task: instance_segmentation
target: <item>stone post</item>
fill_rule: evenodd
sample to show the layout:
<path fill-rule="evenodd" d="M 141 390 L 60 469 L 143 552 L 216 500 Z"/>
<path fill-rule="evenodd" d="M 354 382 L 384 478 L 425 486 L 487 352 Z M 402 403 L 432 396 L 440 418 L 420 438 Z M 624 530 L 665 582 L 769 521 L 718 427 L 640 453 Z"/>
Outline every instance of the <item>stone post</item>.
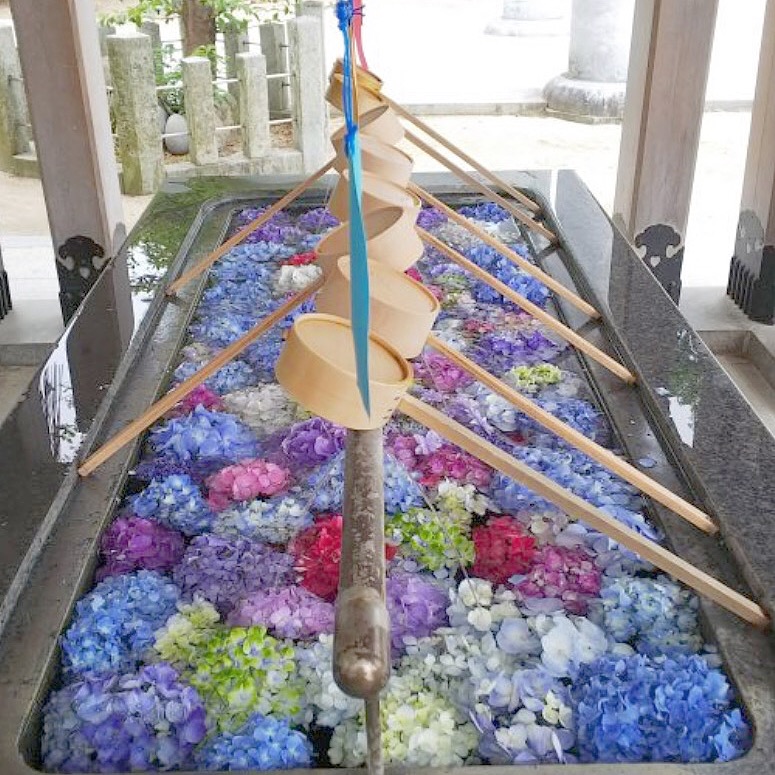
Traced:
<path fill-rule="evenodd" d="M 647 264 L 676 303 L 680 297 L 683 251 L 699 140 L 718 0 L 637 0 L 635 19 L 613 215 Z"/>
<path fill-rule="evenodd" d="M 190 147 L 189 151 L 191 162 L 196 165 L 218 162 L 218 149 L 215 129 L 216 119 L 213 92 L 211 61 L 205 57 L 185 57 L 182 61 L 182 75 L 187 122 L 190 138 Z"/>
<path fill-rule="evenodd" d="M 327 79 L 328 74 L 325 68 L 325 25 L 324 21 L 325 5 L 324 0 L 297 0 L 297 16 L 302 16 L 316 20 L 319 28 L 318 32 L 321 43 L 321 65 L 324 79 Z"/>
<path fill-rule="evenodd" d="M 7 172 L 15 172 L 14 155 L 29 152 L 31 136 L 30 121 L 23 87 L 21 68 L 14 35 L 13 26 L 10 22 L 1 22 L 0 27 L 0 169 Z"/>
<path fill-rule="evenodd" d="M 767 0 L 756 88 L 753 109 L 734 255 L 731 262 L 727 292 L 741 309 L 754 321 L 771 324 L 775 321 L 775 35 L 775 0 Z"/>
<path fill-rule="evenodd" d="M 316 19 L 303 15 L 288 23 L 289 40 L 290 46 L 293 124 L 295 143 L 301 154 L 304 173 L 310 173 L 322 166 L 330 155 L 328 137 L 328 119 L 325 98 L 325 80 L 323 68 L 323 49 L 320 24 Z"/>
<path fill-rule="evenodd" d="M 246 52 L 236 54 L 236 70 L 239 81 L 239 98 L 244 154 L 247 158 L 258 158 L 264 155 L 271 146 L 271 140 L 269 120 L 269 107 L 266 74 L 266 61 L 264 56 L 256 52 Z"/>
<path fill-rule="evenodd" d="M 141 195 L 155 192 L 164 177 L 162 140 L 158 117 L 158 103 L 153 72 L 153 53 L 151 37 L 137 32 L 110 36 L 107 40 L 109 58 L 113 80 L 113 102 L 121 163 L 124 193 L 131 195 Z"/>
<path fill-rule="evenodd" d="M 504 36 L 553 36 L 567 34 L 567 19 L 569 15 L 569 0 L 503 0 L 503 9 L 501 17 L 489 23 L 485 29 L 485 34 Z"/>
<path fill-rule="evenodd" d="M 100 53 L 94 0 L 10 0 L 31 117 L 60 284 L 60 298 L 64 319 L 69 320 L 109 260 L 115 256 L 126 235 L 105 83 Z M 126 261 L 122 255 L 114 259 L 110 281 L 110 302 L 104 309 L 102 327 L 106 335 L 128 344 L 133 330 L 133 318 Z"/>
<path fill-rule="evenodd" d="M 164 76 L 163 51 L 162 47 L 160 27 L 158 23 L 151 21 L 144 21 L 140 28 L 140 32 L 148 36 L 151 44 L 153 60 L 153 69 L 157 83 L 161 83 Z"/>
<path fill-rule="evenodd" d="M 226 72 L 226 77 L 230 79 L 238 77 L 236 61 L 236 55 L 249 50 L 249 42 L 247 30 L 242 30 L 235 28 L 230 28 L 225 30 L 223 34 Z M 239 100 L 240 90 L 240 85 L 237 83 L 231 83 L 227 85 L 229 92 L 235 100 Z"/>
<path fill-rule="evenodd" d="M 288 55 L 287 28 L 285 23 L 275 22 L 270 22 L 259 25 L 261 49 L 266 59 L 267 75 L 289 72 Z M 287 79 L 274 79 L 268 80 L 269 88 L 269 112 L 275 116 L 283 116 L 288 113 L 290 102 L 290 85 Z"/>
<path fill-rule="evenodd" d="M 549 82 L 543 91 L 548 111 L 558 117 L 590 122 L 619 120 L 623 114 L 633 17 L 634 0 L 573 0 L 568 71 Z"/>

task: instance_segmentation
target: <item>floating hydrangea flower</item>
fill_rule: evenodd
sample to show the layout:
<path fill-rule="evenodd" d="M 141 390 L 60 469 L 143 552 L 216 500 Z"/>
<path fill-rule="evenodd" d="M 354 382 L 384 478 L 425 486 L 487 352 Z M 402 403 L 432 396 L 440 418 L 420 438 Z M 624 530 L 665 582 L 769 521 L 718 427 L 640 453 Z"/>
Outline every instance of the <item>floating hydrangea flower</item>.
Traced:
<path fill-rule="evenodd" d="M 144 569 L 166 572 L 179 562 L 184 550 L 184 542 L 181 533 L 162 526 L 156 522 L 136 517 L 118 517 L 108 528 L 101 538 L 101 555 L 104 564 L 97 570 L 97 579 L 101 580 L 109 576 Z"/>
<path fill-rule="evenodd" d="M 390 687 L 381 702 L 383 723 L 382 746 L 386 763 L 416 768 L 425 767 L 453 767 L 463 765 L 477 746 L 478 736 L 474 727 L 449 700 L 441 696 L 409 686 L 398 690 Z M 332 764 L 356 768 L 364 763 L 366 755 L 366 737 L 362 721 L 351 719 L 335 727 L 328 754 Z"/>
<path fill-rule="evenodd" d="M 437 510 L 447 515 L 452 515 L 455 520 L 466 524 L 470 522 L 471 515 L 483 516 L 491 507 L 489 500 L 485 495 L 477 491 L 473 484 L 460 484 L 451 480 L 445 479 L 438 483 L 436 497 L 434 503 Z"/>
<path fill-rule="evenodd" d="M 219 513 L 213 527 L 213 533 L 225 536 L 238 536 L 272 544 L 285 544 L 292 540 L 300 531 L 311 525 L 313 518 L 308 509 L 299 501 L 292 497 L 276 498 L 267 500 L 255 500 L 248 503 L 237 505 Z"/>
<path fill-rule="evenodd" d="M 145 457 L 139 462 L 134 474 L 138 480 L 149 482 L 153 480 L 161 480 L 173 475 L 188 475 L 194 483 L 203 485 L 205 480 L 211 475 L 231 462 L 221 458 L 206 458 L 198 460 L 181 461 L 177 456 L 163 455 L 159 456 L 151 455 Z"/>
<path fill-rule="evenodd" d="M 641 654 L 625 658 L 606 657 L 585 668 L 572 689 L 581 761 L 624 762 L 656 761 L 663 762 L 678 761 L 691 762 L 730 761 L 742 755 L 750 746 L 751 732 L 739 709 L 734 706 L 732 690 L 723 674 L 712 668 L 699 656 L 679 655 L 651 659 Z"/>
<path fill-rule="evenodd" d="M 535 628 L 538 633 L 548 630 L 541 637 L 542 652 L 541 657 L 544 666 L 553 677 L 575 677 L 580 667 L 592 663 L 606 652 L 608 645 L 605 633 L 590 621 L 583 617 L 570 618 L 560 615 L 550 617 L 538 616 Z"/>
<path fill-rule="evenodd" d="M 256 456 L 258 451 L 257 441 L 248 427 L 229 414 L 210 411 L 199 405 L 189 416 L 173 419 L 151 431 L 150 444 L 156 453 L 175 456 L 182 461 L 187 461 L 192 459 L 221 457 L 235 461 Z"/>
<path fill-rule="evenodd" d="M 234 732 L 222 733 L 209 740 L 197 749 L 194 760 L 197 767 L 207 770 L 278 770 L 311 767 L 314 747 L 303 733 L 293 730 L 287 721 L 275 719 L 258 714 L 254 714 Z"/>
<path fill-rule="evenodd" d="M 290 483 L 290 470 L 262 459 L 248 459 L 222 469 L 207 480 L 208 494 L 208 502 L 213 509 L 220 511 L 224 509 L 233 501 L 244 502 L 260 496 L 272 496 L 284 491 Z"/>
<path fill-rule="evenodd" d="M 530 366 L 521 365 L 513 367 L 504 376 L 504 380 L 520 391 L 534 393 L 546 386 L 558 384 L 562 377 L 562 371 L 557 367 L 548 363 L 540 363 Z"/>
<path fill-rule="evenodd" d="M 413 557 L 424 567 L 432 571 L 438 571 L 444 568 L 452 569 L 471 564 L 474 558 L 474 549 L 473 544 L 462 527 L 454 522 L 446 523 L 438 513 L 422 509 L 410 509 L 407 513 L 392 515 L 387 524 L 386 532 L 392 543 L 401 545 L 401 554 Z"/>
<path fill-rule="evenodd" d="M 550 598 L 559 600 L 568 612 L 579 614 L 585 613 L 590 599 L 599 595 L 601 584 L 601 574 L 594 562 L 594 558 L 581 548 L 568 548 L 548 545 L 542 548 L 533 560 L 532 567 L 524 579 L 517 584 L 518 592 L 526 598 Z"/>
<path fill-rule="evenodd" d="M 333 601 L 338 589 L 342 534 L 342 515 L 330 515 L 317 518 L 313 525 L 301 532 L 288 547 L 295 558 L 296 568 L 300 574 L 302 586 L 324 600 Z M 385 550 L 386 558 L 391 559 L 395 554 L 396 548 L 386 544 Z"/>
<path fill-rule="evenodd" d="M 194 535 L 210 530 L 216 516 L 203 497 L 199 488 L 188 475 L 175 474 L 160 480 L 154 480 L 140 493 L 129 501 L 135 514 L 141 517 L 154 520 L 179 531 L 188 536 Z"/>
<path fill-rule="evenodd" d="M 141 570 L 134 573 L 112 576 L 102 581 L 76 604 L 72 621 L 62 639 L 63 660 L 66 673 L 77 673 L 133 670 L 145 652 L 154 643 L 154 632 L 175 612 L 180 593 L 178 587 L 165 577 L 153 571 Z"/>
<path fill-rule="evenodd" d="M 654 578 L 623 578 L 611 579 L 606 582 L 601 593 L 603 618 L 601 623 L 615 640 L 631 642 L 639 652 L 656 656 L 670 649 L 678 649 L 695 652 L 701 648 L 703 640 L 699 629 L 697 597 L 665 576 Z"/>
<path fill-rule="evenodd" d="M 198 406 L 202 406 L 210 410 L 220 410 L 224 407 L 220 396 L 205 385 L 199 385 L 180 401 L 175 406 L 168 416 L 172 417 L 184 415 L 191 413 Z"/>
<path fill-rule="evenodd" d="M 319 266 L 312 264 L 304 264 L 300 265 L 286 264 L 280 268 L 280 272 L 275 281 L 275 290 L 278 294 L 297 293 L 303 290 L 322 275 L 322 271 Z"/>
<path fill-rule="evenodd" d="M 191 664 L 197 654 L 217 631 L 220 615 L 211 603 L 198 597 L 191 603 L 178 603 L 178 611 L 168 618 L 164 625 L 155 632 L 154 649 L 162 660 L 171 664 L 178 669 L 184 669 Z"/>
<path fill-rule="evenodd" d="M 448 220 L 446 215 L 433 207 L 424 206 L 418 214 L 416 223 L 418 227 L 427 230 L 433 229 L 444 223 Z"/>
<path fill-rule="evenodd" d="M 414 365 L 415 371 L 415 378 L 428 386 L 445 393 L 453 392 L 469 385 L 474 381 L 470 374 L 442 355 L 434 351 L 426 351 L 417 360 Z"/>
<path fill-rule="evenodd" d="M 334 618 L 334 606 L 301 587 L 284 587 L 275 589 L 261 590 L 240 601 L 228 616 L 228 624 L 241 626 L 264 625 L 274 636 L 282 638 L 301 639 L 314 638 L 320 634 L 333 632 Z"/>
<path fill-rule="evenodd" d="M 195 537 L 172 575 L 187 596 L 198 595 L 214 604 L 225 615 L 242 599 L 259 590 L 288 585 L 293 579 L 293 559 L 290 555 L 276 551 L 258 542 L 242 538 L 230 538 L 207 534 Z"/>
<path fill-rule="evenodd" d="M 363 708 L 363 701 L 347 696 L 335 683 L 332 670 L 333 658 L 333 635 L 322 634 L 312 643 L 297 644 L 296 649 L 296 660 L 299 679 L 304 688 L 304 720 L 306 724 L 314 723 L 320 727 L 334 728 L 347 718 L 356 718 Z"/>
<path fill-rule="evenodd" d="M 385 512 L 389 514 L 395 514 L 423 504 L 423 499 L 421 491 L 413 473 L 409 471 L 390 455 L 384 455 L 383 469 L 384 499 Z"/>
<path fill-rule="evenodd" d="M 433 631 L 447 623 L 446 611 L 447 599 L 445 591 L 437 584 L 418 575 L 403 573 L 394 573 L 386 581 L 386 600 L 390 618 L 392 647 L 396 655 L 405 649 L 407 637 L 413 640 L 430 635 Z"/>
<path fill-rule="evenodd" d="M 301 709 L 302 687 L 294 677 L 296 668 L 293 647 L 268 635 L 265 627 L 247 627 L 219 628 L 194 654 L 190 665 L 183 675 L 200 693 L 208 713 L 221 731 L 232 731 L 244 724 L 253 713 L 290 719 L 298 715 Z"/>
<path fill-rule="evenodd" d="M 219 397 L 225 394 L 253 384 L 259 379 L 255 370 L 243 360 L 237 359 L 227 364 L 206 380 L 204 384 L 205 388 Z M 192 376 L 205 364 L 198 364 L 186 361 L 175 370 L 173 377 L 173 383 L 178 385 Z M 222 408 L 221 401 L 199 401 L 198 404 L 208 409 L 218 410 Z"/>
<path fill-rule="evenodd" d="M 331 214 L 327 208 L 320 207 L 306 210 L 298 218 L 296 222 L 297 228 L 313 233 L 320 234 L 336 226 L 340 223 L 337 218 Z"/>
<path fill-rule="evenodd" d="M 482 202 L 474 205 L 466 205 L 458 209 L 459 214 L 471 219 L 496 223 L 508 220 L 511 216 L 508 211 L 496 204 L 488 202 Z"/>
<path fill-rule="evenodd" d="M 486 488 L 490 483 L 492 476 L 492 469 L 473 456 L 450 444 L 445 443 L 431 454 L 419 458 L 417 468 L 421 476 L 420 481 L 423 485 L 430 486 L 436 485 L 444 479 L 451 479 L 459 483 L 472 484 L 479 488 Z"/>
<path fill-rule="evenodd" d="M 291 464 L 302 468 L 322 464 L 343 450 L 346 433 L 345 429 L 321 418 L 316 417 L 291 427 L 281 444 L 282 450 Z"/>
<path fill-rule="evenodd" d="M 499 376 L 519 364 L 530 364 L 554 359 L 562 351 L 563 347 L 549 339 L 539 331 L 535 330 L 529 333 L 515 332 L 502 333 L 498 331 L 480 337 L 478 344 L 472 348 L 472 357 L 487 370 Z"/>
<path fill-rule="evenodd" d="M 508 516 L 491 517 L 486 524 L 473 529 L 472 536 L 475 549 L 475 560 L 471 568 L 471 574 L 490 580 L 496 584 L 504 584 L 511 576 L 524 573 L 528 570 L 535 551 L 535 539 L 527 534 L 520 524 Z"/>
<path fill-rule="evenodd" d="M 296 403 L 292 401 L 280 385 L 270 383 L 244 389 L 227 394 L 222 398 L 226 408 L 239 416 L 241 420 L 249 426 L 258 434 L 262 436 L 271 434 L 298 421 L 303 411 Z"/>
<path fill-rule="evenodd" d="M 388 438 L 387 448 L 391 455 L 409 471 L 415 470 L 419 464 L 419 457 L 431 454 L 440 448 L 444 443 L 440 436 L 432 431 L 422 434 L 391 434 Z"/>
<path fill-rule="evenodd" d="M 183 769 L 188 768 L 194 748 L 206 736 L 205 709 L 196 690 L 181 683 L 175 670 L 166 663 L 145 666 L 135 673 L 87 676 L 52 694 L 43 710 L 43 732 L 41 746 L 44 767 L 49 771 L 85 773 Z"/>

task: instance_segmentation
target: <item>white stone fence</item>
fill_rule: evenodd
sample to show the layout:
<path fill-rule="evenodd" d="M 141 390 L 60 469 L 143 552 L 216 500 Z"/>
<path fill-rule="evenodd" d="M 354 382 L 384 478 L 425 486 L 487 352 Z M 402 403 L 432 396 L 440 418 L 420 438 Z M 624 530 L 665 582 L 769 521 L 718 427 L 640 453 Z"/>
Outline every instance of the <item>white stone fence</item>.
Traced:
<path fill-rule="evenodd" d="M 300 174 L 313 171 L 326 162 L 328 151 L 322 18 L 317 3 L 305 3 L 302 15 L 285 23 L 271 23 L 260 26 L 260 47 L 250 45 L 246 35 L 235 33 L 223 36 L 227 77 L 214 79 L 210 60 L 204 57 L 186 57 L 181 60 L 182 80 L 177 84 L 157 85 L 161 46 L 157 25 L 145 24 L 141 31 L 101 34 L 108 65 L 108 86 L 115 124 L 115 140 L 124 193 L 136 195 L 154 192 L 166 175 L 177 176 L 248 174 Z M 0 26 L 0 169 L 16 174 L 36 175 L 37 168 L 19 62 L 11 25 Z M 166 117 L 160 105 L 159 92 L 182 89 L 186 121 L 173 121 L 171 130 L 165 132 Z M 164 140 L 187 139 L 188 161 L 169 156 L 165 163 Z M 292 132 L 292 142 L 274 143 L 272 127 L 288 123 Z M 235 107 L 226 113 L 234 118 L 224 123 L 216 105 L 217 91 Z M 223 135 L 229 133 L 231 154 L 224 155 Z"/>

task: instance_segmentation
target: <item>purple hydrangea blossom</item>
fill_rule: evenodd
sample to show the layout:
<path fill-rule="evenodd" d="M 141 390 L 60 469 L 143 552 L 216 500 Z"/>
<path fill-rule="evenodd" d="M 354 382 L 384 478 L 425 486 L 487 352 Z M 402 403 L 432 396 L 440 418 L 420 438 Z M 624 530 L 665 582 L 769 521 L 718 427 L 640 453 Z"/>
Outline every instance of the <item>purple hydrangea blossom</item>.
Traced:
<path fill-rule="evenodd" d="M 346 436 L 345 429 L 321 418 L 316 417 L 292 426 L 281 443 L 281 448 L 291 465 L 302 468 L 318 465 L 326 462 L 343 450 Z"/>
<path fill-rule="evenodd" d="M 295 580 L 293 557 L 250 539 L 223 537 L 211 534 L 194 537 L 179 565 L 174 569 L 173 578 L 189 599 L 197 595 L 212 603 L 224 615 L 229 613 L 239 601 L 259 590 L 287 586 Z"/>
<path fill-rule="evenodd" d="M 404 573 L 395 573 L 386 580 L 386 600 L 390 616 L 391 632 L 391 640 L 394 658 L 405 650 L 407 639 L 417 639 L 431 635 L 436 629 L 447 624 L 446 608 L 448 604 L 447 593 L 436 583 L 419 575 Z"/>
<path fill-rule="evenodd" d="M 165 662 L 142 667 L 137 673 L 111 674 L 103 677 L 90 675 L 51 694 L 43 710 L 43 733 L 41 746 L 44 767 L 49 771 L 86 773 L 184 769 L 189 768 L 194 747 L 203 740 L 207 731 L 204 705 L 195 689 L 181 683 L 175 670 Z"/>

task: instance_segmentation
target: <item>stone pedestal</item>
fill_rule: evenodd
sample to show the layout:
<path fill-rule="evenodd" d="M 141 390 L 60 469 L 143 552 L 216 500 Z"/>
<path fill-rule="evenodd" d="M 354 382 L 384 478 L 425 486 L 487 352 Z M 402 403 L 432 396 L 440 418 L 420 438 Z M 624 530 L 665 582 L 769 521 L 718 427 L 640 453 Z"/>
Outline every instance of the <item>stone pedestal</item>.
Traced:
<path fill-rule="evenodd" d="M 731 262 L 727 293 L 751 320 L 768 324 L 775 322 L 775 37 L 770 33 L 775 27 L 775 0 L 769 0 L 767 4 L 746 164 L 734 255 Z"/>
<path fill-rule="evenodd" d="M 560 117 L 578 121 L 599 122 L 620 120 L 623 115 L 631 34 L 635 0 L 573 0 L 571 22 L 569 61 L 568 71 L 549 82 L 543 91 L 548 111 Z"/>
<path fill-rule="evenodd" d="M 567 34 L 568 30 L 567 20 L 569 15 L 570 5 L 570 0 L 504 0 L 502 14 L 500 18 L 489 23 L 485 29 L 486 34 L 505 36 L 553 36 Z"/>

